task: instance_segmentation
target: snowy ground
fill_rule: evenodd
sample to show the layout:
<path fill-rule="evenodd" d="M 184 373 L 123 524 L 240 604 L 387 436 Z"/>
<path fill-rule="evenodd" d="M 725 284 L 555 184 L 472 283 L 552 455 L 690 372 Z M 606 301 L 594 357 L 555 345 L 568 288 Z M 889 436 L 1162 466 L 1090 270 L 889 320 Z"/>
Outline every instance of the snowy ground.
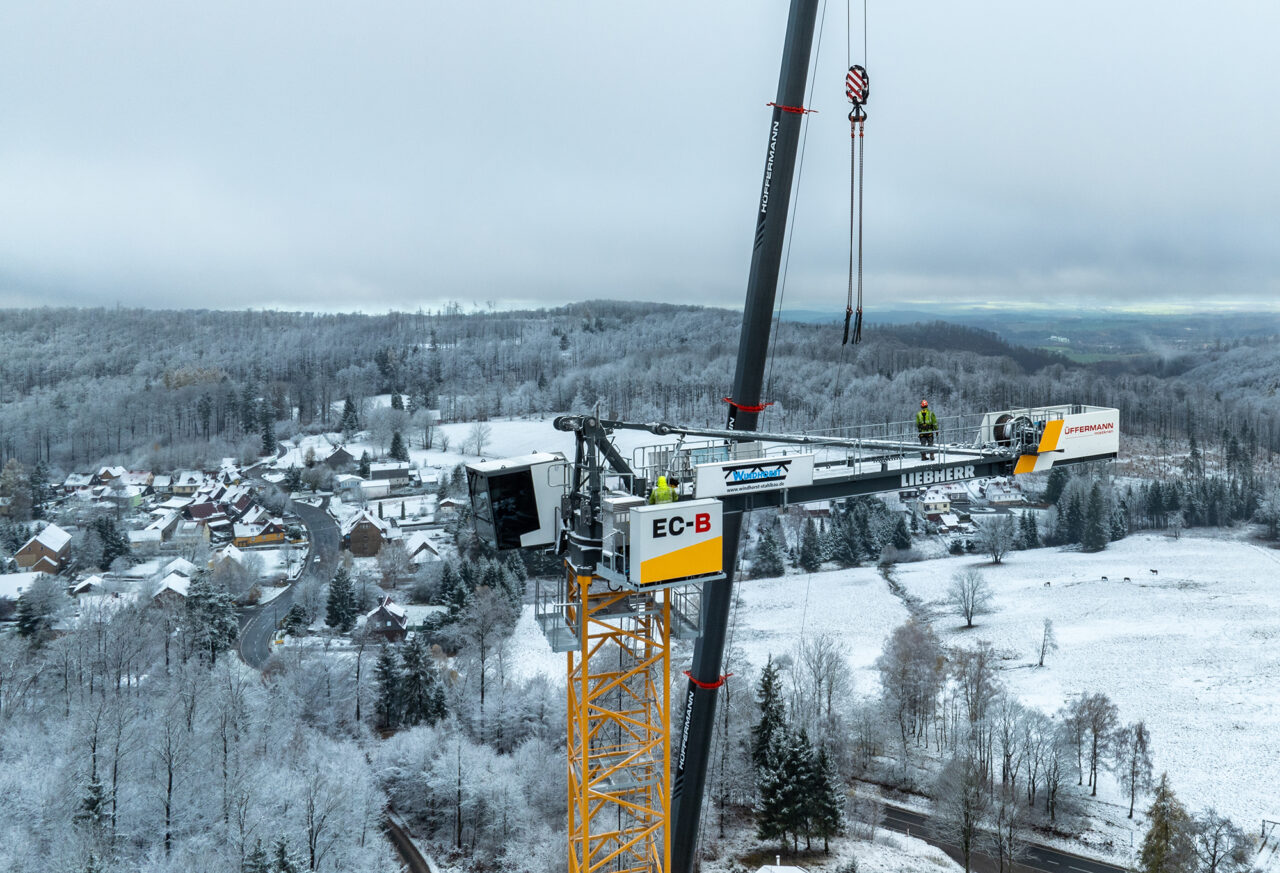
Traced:
<path fill-rule="evenodd" d="M 782 856 L 780 860 L 784 869 L 798 868 L 809 873 L 828 873 L 839 870 L 851 860 L 856 861 L 858 873 L 953 873 L 964 869 L 941 850 L 921 840 L 880 828 L 872 839 L 838 838 L 831 842 L 829 856 L 816 853 L 799 858 Z M 766 846 L 762 847 L 752 836 L 740 836 L 722 847 L 720 859 L 704 861 L 702 868 L 706 873 L 722 873 L 735 860 L 743 857 L 762 858 L 760 863 L 771 865 L 779 858 Z M 753 873 L 759 867 L 749 863 L 746 868 Z"/>
<path fill-rule="evenodd" d="M 1280 781 L 1280 554 L 1230 537 L 1229 533 L 1216 537 L 1131 536 L 1095 554 L 1047 549 L 1013 553 L 997 568 L 973 557 L 900 566 L 898 576 L 907 590 L 927 601 L 941 601 L 952 573 L 965 566 L 976 566 L 993 586 L 995 611 L 966 632 L 957 617 L 943 614 L 933 623 L 946 644 L 970 645 L 986 638 L 1006 657 L 1003 678 L 1023 702 L 1052 713 L 1080 691 L 1105 693 L 1118 705 L 1122 722 L 1145 720 L 1153 735 L 1155 772 L 1167 771 L 1180 798 L 1195 810 L 1212 805 L 1252 831 L 1261 817 L 1274 818 L 1280 804 L 1275 787 Z M 1048 656 L 1045 668 L 1035 668 L 1042 623 L 1045 617 L 1053 620 L 1061 650 Z M 1099 798 L 1128 808 L 1123 793 L 1108 777 L 1100 780 Z"/>
<path fill-rule="evenodd" d="M 874 694 L 879 686 L 874 664 L 890 631 L 908 619 L 908 612 L 873 568 L 858 568 L 820 573 L 791 575 L 775 579 L 745 580 L 736 584 L 740 600 L 732 617 L 729 644 L 743 649 L 754 673 L 762 667 L 771 653 L 775 658 L 791 653 L 800 641 L 826 634 L 839 638 L 847 648 L 851 684 L 856 694 Z"/>

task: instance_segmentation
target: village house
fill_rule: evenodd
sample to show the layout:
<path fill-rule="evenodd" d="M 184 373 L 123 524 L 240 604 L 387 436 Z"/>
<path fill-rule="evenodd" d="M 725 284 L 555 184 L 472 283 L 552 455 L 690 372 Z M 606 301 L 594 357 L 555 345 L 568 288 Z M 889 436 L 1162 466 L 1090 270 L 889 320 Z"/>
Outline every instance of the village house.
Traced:
<path fill-rule="evenodd" d="M 407 464 L 387 462 L 371 464 L 368 479 L 375 482 L 386 481 L 393 488 L 407 486 L 410 482 L 411 467 Z"/>
<path fill-rule="evenodd" d="M 83 595 L 99 595 L 107 592 L 106 590 L 103 578 L 95 574 L 87 577 L 74 584 L 69 592 L 71 596 L 78 598 Z"/>
<path fill-rule="evenodd" d="M 34 583 L 43 576 L 50 575 L 37 571 L 0 574 L 0 599 L 5 599 L 16 602 L 25 590 L 29 590 Z"/>
<path fill-rule="evenodd" d="M 89 488 L 94 484 L 92 475 L 88 474 L 80 474 L 72 473 L 64 480 L 63 487 L 63 493 L 68 495 L 81 490 Z"/>
<path fill-rule="evenodd" d="M 346 448 L 342 446 L 338 446 L 324 458 L 322 462 L 331 469 L 337 472 L 343 472 L 348 471 L 356 465 L 357 461 Z"/>
<path fill-rule="evenodd" d="M 285 539 L 285 529 L 280 519 L 270 519 L 263 523 L 257 524 L 250 524 L 236 523 L 233 527 L 233 537 L 232 544 L 236 547 L 241 549 L 253 546 L 284 543 Z"/>
<path fill-rule="evenodd" d="M 921 511 L 927 516 L 938 515 L 951 512 L 951 501 L 946 495 L 938 491 L 931 490 L 924 495 L 920 500 Z"/>
<path fill-rule="evenodd" d="M 342 527 L 343 547 L 349 549 L 354 557 L 374 557 L 378 555 L 389 533 L 389 527 L 386 521 L 378 518 L 366 510 L 350 518 Z"/>
<path fill-rule="evenodd" d="M 415 531 L 405 539 L 404 545 L 409 558 L 415 565 L 441 560 L 439 548 L 430 538 L 427 531 Z"/>
<path fill-rule="evenodd" d="M 92 484 L 109 484 L 127 474 L 127 469 L 121 466 L 103 466 L 92 478 Z"/>
<path fill-rule="evenodd" d="M 56 574 L 63 568 L 70 553 L 71 534 L 54 524 L 49 524 L 39 533 L 29 539 L 14 555 L 15 562 L 19 568 Z"/>
<path fill-rule="evenodd" d="M 190 583 L 190 578 L 175 572 L 164 577 L 157 586 L 152 598 L 157 605 L 165 605 L 176 606 L 184 603 L 188 594 Z"/>
<path fill-rule="evenodd" d="M 175 474 L 172 479 L 170 490 L 173 495 L 180 496 L 193 496 L 205 482 L 205 477 L 203 473 L 198 471 L 182 471 Z"/>
<path fill-rule="evenodd" d="M 384 596 L 377 607 L 367 614 L 364 629 L 366 636 L 379 637 L 391 643 L 403 642 L 407 635 L 407 614 L 405 609 L 393 603 L 390 596 Z"/>

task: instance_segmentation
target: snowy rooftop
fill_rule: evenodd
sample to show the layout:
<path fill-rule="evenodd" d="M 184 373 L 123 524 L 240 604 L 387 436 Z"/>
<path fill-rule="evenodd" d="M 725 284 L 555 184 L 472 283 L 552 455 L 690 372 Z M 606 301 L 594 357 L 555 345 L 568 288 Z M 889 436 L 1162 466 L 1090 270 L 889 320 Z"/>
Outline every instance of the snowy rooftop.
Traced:
<path fill-rule="evenodd" d="M 58 552 L 71 541 L 72 535 L 55 524 L 49 524 L 31 540 L 37 541 L 52 551 Z"/>
<path fill-rule="evenodd" d="M 43 573 L 32 571 L 7 574 L 0 574 L 0 598 L 7 598 L 13 600 L 17 600 L 21 593 L 29 588 Z"/>
<path fill-rule="evenodd" d="M 175 573 L 189 577 L 193 576 L 197 572 L 197 568 L 195 564 L 183 558 L 179 557 L 174 559 L 164 566 L 160 572 L 166 575 L 171 573 Z"/>
<path fill-rule="evenodd" d="M 186 598 L 189 588 L 190 582 L 190 578 L 175 573 L 171 573 L 162 580 L 157 587 L 153 596 L 158 596 L 167 590 L 172 591 Z"/>

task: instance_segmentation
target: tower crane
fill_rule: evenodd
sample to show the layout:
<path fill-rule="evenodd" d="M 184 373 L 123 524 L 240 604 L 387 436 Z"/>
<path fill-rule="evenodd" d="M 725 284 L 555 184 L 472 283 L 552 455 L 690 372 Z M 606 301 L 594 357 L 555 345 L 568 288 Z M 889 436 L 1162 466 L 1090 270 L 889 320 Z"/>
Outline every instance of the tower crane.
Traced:
<path fill-rule="evenodd" d="M 792 184 L 818 0 L 791 0 L 777 96 L 773 105 L 739 348 L 726 425 L 723 429 L 601 419 L 592 413 L 560 416 L 554 427 L 574 435 L 574 456 L 544 453 L 467 465 L 469 490 L 477 533 L 497 548 L 553 548 L 564 557 L 564 572 L 554 585 L 537 584 L 534 613 L 553 650 L 567 654 L 568 873 L 692 873 L 704 788 L 743 520 L 750 510 L 898 491 L 1116 458 L 1118 450 L 1118 410 L 1074 404 L 986 412 L 943 422 L 942 432 L 959 439 L 932 447 L 923 458 L 907 424 L 848 428 L 819 435 L 762 432 L 757 429 L 766 356 Z M 672 639 L 695 641 L 683 699 L 684 721 L 673 739 L 670 704 Z M 611 438 L 619 430 L 647 431 L 663 441 L 622 456 Z M 676 502 L 649 505 L 644 497 L 659 475 L 670 478 L 680 495 Z M 859 125 L 865 113 L 850 114 Z"/>

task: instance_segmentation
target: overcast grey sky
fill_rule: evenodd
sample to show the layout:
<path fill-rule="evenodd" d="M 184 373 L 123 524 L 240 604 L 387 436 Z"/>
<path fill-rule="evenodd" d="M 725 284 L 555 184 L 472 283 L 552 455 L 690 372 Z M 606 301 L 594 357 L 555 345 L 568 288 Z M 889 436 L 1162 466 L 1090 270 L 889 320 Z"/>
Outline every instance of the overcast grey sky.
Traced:
<path fill-rule="evenodd" d="M 380 311 L 435 306 L 441 301 L 554 304 L 600 296 L 741 306 L 787 0 L 615 3 L 302 2 L 43 1 L 0 4 L 0 305 L 123 305 Z M 868 308 L 914 302 L 1078 305 L 1271 302 L 1280 290 L 1280 162 L 1276 158 L 1276 35 L 1280 33 L 1280 5 L 1271 0 L 1030 2 L 1026 0 L 870 0 L 866 237 Z M 845 2 L 828 4 L 787 293 L 787 306 L 843 310 L 848 212 Z M 854 21 L 854 60 L 861 60 L 861 21 Z"/>

